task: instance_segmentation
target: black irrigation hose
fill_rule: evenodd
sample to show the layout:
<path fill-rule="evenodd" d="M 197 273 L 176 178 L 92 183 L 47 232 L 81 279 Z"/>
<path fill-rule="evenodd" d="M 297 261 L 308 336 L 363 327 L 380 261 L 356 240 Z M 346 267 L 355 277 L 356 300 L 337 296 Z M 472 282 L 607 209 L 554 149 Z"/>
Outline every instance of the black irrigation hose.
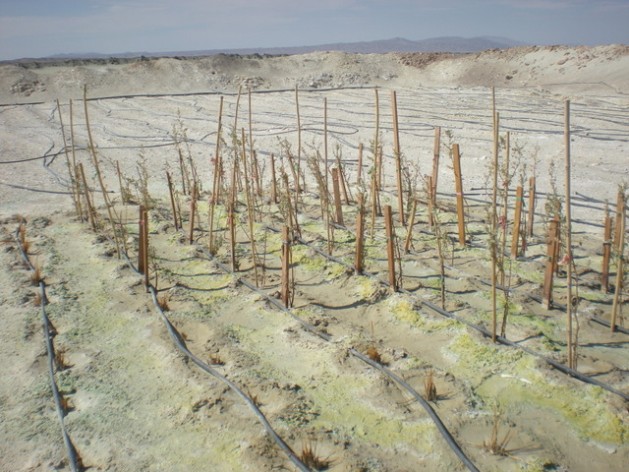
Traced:
<path fill-rule="evenodd" d="M 70 467 L 73 472 L 78 472 L 82 470 L 81 462 L 74 445 L 66 429 L 64 420 L 65 412 L 62 402 L 62 397 L 57 385 L 54 374 L 54 364 L 55 352 L 52 340 L 53 336 L 50 330 L 51 323 L 45 308 L 47 301 L 46 286 L 43 280 L 40 280 L 38 284 L 40 290 L 42 323 L 47 352 L 49 377 L 57 414 L 61 426 L 62 434 L 68 457 Z M 30 270 L 34 272 L 36 270 L 30 261 L 19 239 L 19 227 L 16 233 L 15 238 L 22 257 Z"/>
<path fill-rule="evenodd" d="M 413 397 L 429 415 L 447 444 L 467 468 L 470 472 L 479 472 L 479 470 L 474 464 L 466 455 L 430 404 L 409 384 L 386 367 L 353 348 L 350 348 L 348 352 L 355 357 L 381 372 L 409 392 Z M 238 282 L 242 284 L 257 294 L 263 297 L 272 304 L 301 324 L 307 331 L 328 342 L 332 342 L 332 337 L 319 331 L 315 327 L 296 315 L 277 300 L 255 286 L 241 277 L 238 277 Z M 232 271 L 227 267 L 221 263 L 204 248 L 201 248 L 203 253 L 222 270 L 230 274 L 234 275 Z M 271 228 L 267 229 L 275 231 Z"/>
<path fill-rule="evenodd" d="M 194 355 L 186 346 L 185 341 L 181 335 L 172 324 L 160 306 L 157 297 L 157 292 L 153 286 L 149 286 L 149 290 L 152 296 L 153 302 L 161 317 L 171 337 L 177 348 L 202 370 L 212 376 L 223 382 L 247 404 L 257 417 L 264 427 L 267 432 L 278 445 L 286 454 L 290 460 L 300 471 L 307 472 L 311 472 L 310 468 L 304 464 L 298 456 L 294 452 L 275 431 L 257 405 L 254 400 L 247 395 L 234 383 Z"/>
<path fill-rule="evenodd" d="M 516 348 L 543 360 L 548 364 L 565 374 L 583 382 L 601 387 L 601 388 L 620 397 L 629 402 L 629 395 L 624 393 L 605 383 L 593 378 L 584 375 L 558 362 L 524 346 L 497 335 L 496 340 L 501 344 Z M 492 334 L 488 330 L 481 326 L 477 325 L 439 307 L 430 302 L 418 298 L 414 293 L 400 287 L 398 291 L 412 297 L 416 301 L 439 314 L 448 318 L 453 319 L 481 333 L 486 337 L 491 338 Z M 308 243 L 301 238 L 296 238 L 299 242 L 311 248 L 324 257 L 353 270 L 353 267 L 341 260 L 333 257 L 329 255 Z M 380 279 L 374 274 L 365 271 L 361 274 L 376 280 L 383 285 L 390 287 L 389 283 Z M 275 229 L 267 228 L 273 231 L 278 232 Z"/>
<path fill-rule="evenodd" d="M 244 393 L 236 384 L 231 381 L 197 357 L 188 349 L 182 335 L 178 331 L 172 324 L 161 307 L 157 298 L 157 290 L 150 284 L 148 288 L 151 295 L 154 305 L 166 327 L 172 340 L 179 350 L 185 355 L 203 371 L 223 382 L 243 400 L 247 404 L 257 417 L 267 432 L 276 443 L 287 455 L 291 461 L 300 471 L 307 472 L 311 472 L 310 468 L 304 464 L 285 441 L 277 434 L 253 399 Z M 134 265 L 127 254 L 123 251 L 122 253 L 129 267 L 137 273 L 140 273 Z"/>

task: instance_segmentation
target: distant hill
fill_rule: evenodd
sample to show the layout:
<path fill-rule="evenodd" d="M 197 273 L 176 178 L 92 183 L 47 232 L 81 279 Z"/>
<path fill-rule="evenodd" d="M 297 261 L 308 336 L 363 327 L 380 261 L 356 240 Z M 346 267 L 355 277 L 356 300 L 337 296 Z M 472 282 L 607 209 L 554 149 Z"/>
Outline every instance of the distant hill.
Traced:
<path fill-rule="evenodd" d="M 253 54 L 270 55 L 286 55 L 301 54 L 319 51 L 335 51 L 353 53 L 423 52 L 448 52 L 455 53 L 478 52 L 491 49 L 504 49 L 517 46 L 522 46 L 527 44 L 500 37 L 476 37 L 472 38 L 454 37 L 439 37 L 415 41 L 402 38 L 396 38 L 363 42 L 341 43 L 333 43 L 309 46 L 287 47 L 257 48 L 216 49 L 185 51 L 151 52 L 132 52 L 109 54 L 94 53 L 72 54 L 61 54 L 50 56 L 45 59 L 72 59 L 85 58 L 90 59 L 115 57 L 120 58 L 138 57 L 142 56 L 147 57 L 178 56 L 186 57 L 222 54 L 230 54 L 249 55 Z"/>

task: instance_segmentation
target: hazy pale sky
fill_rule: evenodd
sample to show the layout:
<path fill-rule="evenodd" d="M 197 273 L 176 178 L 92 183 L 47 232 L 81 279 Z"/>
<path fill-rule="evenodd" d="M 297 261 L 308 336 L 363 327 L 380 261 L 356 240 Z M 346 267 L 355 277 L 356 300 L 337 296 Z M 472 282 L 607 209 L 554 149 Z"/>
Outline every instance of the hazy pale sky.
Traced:
<path fill-rule="evenodd" d="M 629 0 L 0 0 L 0 59 L 46 56 L 61 53 L 86 53 L 159 52 L 213 49 L 269 47 L 312 45 L 339 42 L 365 41 L 398 37 L 415 40 L 441 36 L 501 36 L 532 44 L 586 44 L 629 43 Z"/>

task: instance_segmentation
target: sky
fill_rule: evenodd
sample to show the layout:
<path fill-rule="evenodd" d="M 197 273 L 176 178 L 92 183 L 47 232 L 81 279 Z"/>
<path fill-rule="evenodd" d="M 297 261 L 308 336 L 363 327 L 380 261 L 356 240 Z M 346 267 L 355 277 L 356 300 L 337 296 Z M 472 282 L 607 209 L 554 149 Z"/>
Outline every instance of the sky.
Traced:
<path fill-rule="evenodd" d="M 398 37 L 414 40 L 445 36 L 473 37 L 482 36 L 497 36 L 536 45 L 554 44 L 591 45 L 629 42 L 629 0 L 0 0 L 0 60 L 45 56 L 67 53 L 88 53 L 161 52 L 266 47 L 283 47 L 377 40 Z"/>

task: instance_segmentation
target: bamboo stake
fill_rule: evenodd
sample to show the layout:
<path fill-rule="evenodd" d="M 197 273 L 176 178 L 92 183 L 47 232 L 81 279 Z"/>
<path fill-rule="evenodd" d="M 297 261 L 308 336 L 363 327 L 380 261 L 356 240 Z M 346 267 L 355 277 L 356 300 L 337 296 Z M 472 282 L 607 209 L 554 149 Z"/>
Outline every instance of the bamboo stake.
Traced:
<path fill-rule="evenodd" d="M 253 193 L 249 180 L 249 176 L 247 170 L 248 165 L 246 155 L 245 142 L 245 131 L 243 127 L 241 131 L 243 145 L 241 158 L 243 165 L 245 181 L 245 190 L 247 202 L 248 217 L 250 237 L 250 242 L 252 254 L 252 260 L 256 287 L 259 287 L 258 266 L 258 259 L 256 247 L 256 243 L 254 229 L 254 215 L 255 211 L 252 193 Z"/>
<path fill-rule="evenodd" d="M 81 180 L 83 184 L 84 194 L 86 202 L 89 221 L 93 230 L 96 231 L 97 229 L 95 214 L 95 210 L 91 201 L 90 192 L 86 179 L 82 163 L 78 163 L 78 171 L 80 175 Z"/>
<path fill-rule="evenodd" d="M 432 189 L 435 188 L 433 184 L 433 176 L 427 176 L 427 181 L 428 179 L 427 186 L 428 190 L 427 191 L 428 197 L 427 201 L 428 211 L 428 215 L 429 224 L 432 228 L 435 222 L 434 215 L 434 208 L 436 205 L 436 199 L 432 199 Z"/>
<path fill-rule="evenodd" d="M 271 198 L 273 202 L 274 203 L 278 203 L 277 182 L 275 166 L 275 158 L 273 153 L 272 152 L 270 156 L 271 166 Z"/>
<path fill-rule="evenodd" d="M 119 183 L 120 194 L 123 205 L 126 205 L 126 201 L 125 194 L 123 189 L 122 178 L 120 169 L 119 162 L 120 161 L 116 160 L 116 171 Z"/>
<path fill-rule="evenodd" d="M 623 193 L 622 198 L 622 210 L 618 221 L 617 222 L 618 233 L 621 235 L 618 240 L 617 253 L 617 265 L 616 278 L 610 325 L 612 334 L 616 330 L 616 326 L 619 303 L 624 284 L 624 253 L 626 222 L 626 205 Z"/>
<path fill-rule="evenodd" d="M 401 155 L 399 137 L 399 129 L 398 116 L 396 92 L 392 91 L 391 95 L 392 105 L 393 126 L 394 140 L 394 154 L 396 166 L 397 191 L 398 193 L 398 202 L 399 220 L 402 227 L 406 226 L 405 219 L 404 200 L 402 180 L 402 176 Z"/>
<path fill-rule="evenodd" d="M 407 234 L 404 247 L 405 253 L 409 253 L 412 242 L 413 229 L 415 221 L 416 212 L 417 204 L 417 199 L 413 199 L 412 207 L 410 215 L 410 219 L 407 226 Z"/>
<path fill-rule="evenodd" d="M 332 171 L 333 191 L 335 208 L 336 214 L 336 223 L 343 226 L 344 225 L 342 209 L 340 191 L 340 183 L 339 168 L 333 168 Z"/>
<path fill-rule="evenodd" d="M 432 201 L 433 205 L 436 203 L 437 191 L 437 187 L 439 171 L 440 149 L 441 127 L 435 127 L 434 132 L 433 159 L 432 180 L 432 184 L 430 188 L 430 193 L 429 197 Z"/>
<path fill-rule="evenodd" d="M 189 243 L 192 244 L 194 240 L 194 234 L 195 216 L 196 210 L 197 190 L 196 183 L 192 186 L 191 198 L 191 202 L 189 224 Z"/>
<path fill-rule="evenodd" d="M 149 256 L 149 224 L 148 213 L 146 208 L 144 208 L 142 218 L 144 222 L 143 229 L 143 236 L 142 240 L 143 248 L 143 256 L 144 278 L 144 284 L 148 292 L 148 288 L 150 284 L 149 277 L 150 279 Z"/>
<path fill-rule="evenodd" d="M 398 288 L 395 267 L 395 254 L 394 245 L 393 228 L 392 211 L 390 205 L 385 205 L 384 210 L 384 215 L 386 235 L 388 261 L 389 279 L 389 283 L 393 291 L 397 292 Z"/>
<path fill-rule="evenodd" d="M 455 175 L 456 196 L 457 202 L 458 230 L 459 242 L 461 246 L 465 246 L 466 242 L 465 222 L 464 205 L 464 198 L 462 181 L 459 146 L 458 144 L 453 144 L 453 163 Z"/>
<path fill-rule="evenodd" d="M 362 177 L 363 155 L 363 143 L 359 143 L 358 148 L 358 158 L 357 171 L 357 175 L 356 186 L 360 186 L 362 182 Z"/>
<path fill-rule="evenodd" d="M 327 104 L 327 96 L 324 100 L 324 172 L 323 172 L 325 179 L 325 189 L 326 195 L 329 195 L 329 178 L 328 173 L 329 175 L 328 166 L 328 136 L 327 117 L 328 113 Z"/>
<path fill-rule="evenodd" d="M 379 98 L 378 88 L 374 88 L 375 98 L 375 118 L 376 120 L 375 125 L 374 148 L 373 146 L 374 160 L 374 170 L 377 171 L 377 180 L 376 182 L 378 190 L 381 188 L 381 167 L 378 162 L 379 161 L 380 151 L 379 137 L 380 131 L 379 127 L 380 123 Z"/>
<path fill-rule="evenodd" d="M 145 270 L 144 263 L 145 262 L 144 255 L 144 248 L 145 250 L 144 240 L 145 234 L 144 227 L 146 223 L 144 219 L 145 215 L 144 210 L 144 206 L 140 204 L 139 209 L 138 234 L 139 238 L 138 247 L 138 269 L 139 273 L 144 274 Z"/>
<path fill-rule="evenodd" d="M 172 179 L 168 171 L 166 171 L 167 183 L 168 186 L 171 205 L 172 210 L 175 229 L 177 232 L 180 228 L 179 227 L 177 211 L 174 195 Z"/>
<path fill-rule="evenodd" d="M 215 151 L 214 170 L 213 181 L 212 196 L 209 207 L 209 237 L 208 248 L 211 253 L 215 253 L 214 242 L 214 222 L 215 206 L 218 201 L 218 191 L 220 184 L 220 174 L 221 170 L 220 157 L 220 147 L 222 128 L 223 97 L 221 95 L 220 99 L 218 121 L 216 143 Z"/>
<path fill-rule="evenodd" d="M 237 191 L 236 172 L 237 167 L 236 162 L 233 163 L 231 177 L 231 188 L 228 209 L 228 219 L 230 247 L 230 256 L 232 272 L 237 272 L 238 268 L 238 265 L 236 257 L 236 238 L 235 217 L 236 195 Z M 237 160 L 237 153 L 235 157 Z"/>
<path fill-rule="evenodd" d="M 556 216 L 549 224 L 547 255 L 547 260 L 544 279 L 542 304 L 545 309 L 550 310 L 552 303 L 553 281 L 555 270 L 557 248 L 558 244 L 559 220 Z"/>
<path fill-rule="evenodd" d="M 355 265 L 355 272 L 358 274 L 362 274 L 364 269 L 364 214 L 365 210 L 364 205 L 364 196 L 361 192 L 358 196 L 358 210 L 356 224 L 356 242 Z"/>
<path fill-rule="evenodd" d="M 576 368 L 576 346 L 573 346 L 574 342 L 573 337 L 572 302 L 572 247 L 571 243 L 572 239 L 571 232 L 571 166 L 570 143 L 570 101 L 566 99 L 564 108 L 565 114 L 565 125 L 564 129 L 565 147 L 565 195 L 566 217 L 566 234 L 567 284 L 567 288 L 566 292 L 567 296 L 566 308 L 567 338 L 568 363 L 570 368 Z"/>
<path fill-rule="evenodd" d="M 508 225 L 508 201 L 510 181 L 509 171 L 510 151 L 510 132 L 507 131 L 505 141 L 505 155 L 503 168 L 504 170 L 502 176 L 504 180 L 502 184 L 503 192 L 503 213 L 500 221 L 500 225 L 502 229 L 501 236 L 501 247 L 499 255 L 499 259 L 504 260 L 506 249 L 506 236 Z M 499 264 L 500 285 L 505 285 L 505 272 L 504 263 Z"/>
<path fill-rule="evenodd" d="M 523 190 L 522 186 L 518 186 L 516 190 L 516 203 L 514 220 L 514 224 L 512 232 L 511 259 L 516 259 L 518 255 L 519 237 L 520 233 L 521 219 L 521 213 L 523 201 Z"/>
<path fill-rule="evenodd" d="M 612 240 L 612 222 L 613 218 L 609 216 L 609 208 L 606 204 L 604 224 L 603 247 L 603 257 L 601 275 L 601 290 L 606 294 L 609 290 L 609 272 Z"/>
<path fill-rule="evenodd" d="M 291 254 L 291 243 L 289 237 L 289 227 L 285 225 L 282 229 L 282 247 L 281 268 L 282 266 L 281 275 L 281 296 L 283 304 L 288 309 L 291 305 L 291 291 L 290 276 Z"/>
<path fill-rule="evenodd" d="M 620 240 L 623 236 L 621 231 L 620 224 L 624 210 L 625 201 L 624 200 L 624 194 L 622 191 L 618 191 L 617 195 L 616 216 L 616 224 L 614 234 L 614 239 L 613 244 L 615 248 L 619 247 Z"/>
<path fill-rule="evenodd" d="M 534 233 L 534 214 L 536 194 L 536 177 L 529 177 L 529 201 L 527 221 L 527 232 L 529 237 L 533 237 Z"/>
<path fill-rule="evenodd" d="M 497 241 L 498 228 L 497 221 L 497 194 L 498 176 L 499 154 L 499 114 L 495 109 L 495 88 L 492 87 L 493 126 L 493 182 L 492 205 L 492 223 L 491 227 L 492 233 L 491 251 L 492 261 L 492 275 L 491 279 L 492 285 L 492 341 L 496 343 L 497 319 L 497 250 L 498 252 Z"/>
<path fill-rule="evenodd" d="M 56 100 L 58 114 L 59 114 L 60 123 L 62 135 L 63 145 L 66 164 L 67 166 L 68 176 L 71 186 L 72 199 L 75 209 L 78 215 L 79 210 L 78 209 L 76 183 L 74 177 L 74 173 L 72 172 L 72 168 L 68 151 L 68 148 L 65 131 L 61 109 L 59 99 Z"/>
<path fill-rule="evenodd" d="M 74 131 L 73 104 L 72 98 L 69 102 L 70 124 L 71 154 L 72 162 L 72 169 L 74 170 L 76 187 L 76 195 L 77 207 L 79 215 L 80 220 L 84 222 L 83 212 L 81 204 L 81 193 L 80 189 L 81 183 L 80 178 L 78 174 L 78 170 L 76 160 L 76 151 Z"/>
<path fill-rule="evenodd" d="M 93 163 L 96 171 L 97 176 L 102 193 L 104 202 L 107 209 L 109 219 L 117 252 L 118 257 L 120 257 L 120 245 L 119 240 L 115 226 L 115 221 L 111 204 L 108 197 L 107 192 L 101 172 L 91 131 L 87 103 L 87 87 L 85 84 L 83 96 L 84 109 L 88 139 L 88 146 L 93 159 Z"/>
<path fill-rule="evenodd" d="M 299 179 L 301 167 L 302 148 L 301 123 L 298 87 L 296 83 L 295 88 L 295 100 L 296 106 L 297 128 L 297 174 L 298 178 L 296 182 L 296 190 L 299 194 L 301 191 L 301 186 L 299 182 Z M 304 176 L 304 190 L 305 188 L 305 178 Z"/>

